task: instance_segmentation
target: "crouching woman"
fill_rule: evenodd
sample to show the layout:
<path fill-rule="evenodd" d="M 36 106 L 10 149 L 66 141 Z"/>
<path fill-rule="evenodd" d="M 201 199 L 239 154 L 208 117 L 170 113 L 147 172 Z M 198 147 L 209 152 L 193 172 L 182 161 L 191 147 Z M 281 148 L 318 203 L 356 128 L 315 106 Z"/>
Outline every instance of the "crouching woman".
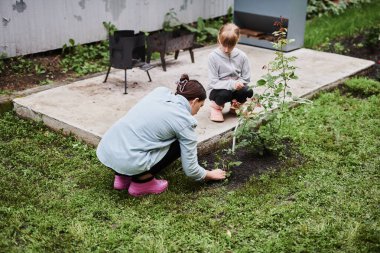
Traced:
<path fill-rule="evenodd" d="M 186 175 L 196 180 L 219 180 L 224 179 L 226 175 L 225 171 L 218 169 L 210 171 L 206 170 L 198 164 L 197 151 L 197 136 L 195 130 L 197 123 L 194 116 L 203 105 L 206 98 L 206 92 L 204 88 L 198 81 L 189 79 L 188 75 L 183 74 L 178 83 L 175 95 L 168 88 L 162 87 L 156 88 L 139 102 L 122 118 L 113 125 L 104 135 L 97 148 L 97 157 L 104 165 L 115 171 L 114 188 L 118 190 L 127 190 L 131 196 L 140 196 L 148 194 L 158 194 L 164 192 L 168 186 L 168 181 L 156 179 L 155 175 L 181 156 L 182 168 Z"/>

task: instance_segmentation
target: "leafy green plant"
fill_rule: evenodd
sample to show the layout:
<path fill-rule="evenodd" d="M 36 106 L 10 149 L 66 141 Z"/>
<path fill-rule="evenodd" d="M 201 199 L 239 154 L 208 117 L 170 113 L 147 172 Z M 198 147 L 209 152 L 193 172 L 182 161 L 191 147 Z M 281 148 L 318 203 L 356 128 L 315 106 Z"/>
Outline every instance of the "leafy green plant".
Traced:
<path fill-rule="evenodd" d="M 6 53 L 2 52 L 1 54 L 0 52 L 0 74 L 4 71 L 5 67 L 5 63 L 4 60 L 7 56 Z"/>
<path fill-rule="evenodd" d="M 343 44 L 339 42 L 335 43 L 334 42 L 333 48 L 335 53 L 340 54 L 341 54 L 349 52 L 349 49 L 345 48 Z"/>
<path fill-rule="evenodd" d="M 207 40 L 209 35 L 210 36 L 214 38 L 216 38 L 218 34 L 218 30 L 212 27 L 207 27 L 205 21 L 200 17 L 199 17 L 196 24 L 197 24 L 196 27 L 193 27 L 189 25 L 185 24 L 182 25 L 191 32 L 195 33 L 197 37 L 197 42 L 202 43 Z"/>
<path fill-rule="evenodd" d="M 98 43 L 85 45 L 76 44 L 74 39 L 69 39 L 69 44 L 64 44 L 62 48 L 62 53 L 63 59 L 61 60 L 61 64 L 64 73 L 71 70 L 75 72 L 79 76 L 91 73 L 98 72 L 105 70 L 109 63 L 109 43 L 107 39 Z M 102 22 L 108 34 L 112 34 L 117 28 L 109 22 Z"/>
<path fill-rule="evenodd" d="M 12 93 L 12 91 L 8 90 L 4 90 L 0 88 L 0 95 L 11 95 Z M 1 106 L 0 107 L 1 111 L 0 109 L 0 114 L 3 112 Z M 8 111 L 8 110 L 9 109 L 5 110 Z"/>
<path fill-rule="evenodd" d="M 163 26 L 163 30 L 167 32 L 171 32 L 180 29 L 182 24 L 179 19 L 178 20 L 177 14 L 174 10 L 174 8 L 172 8 L 165 14 L 164 19 Z"/>
<path fill-rule="evenodd" d="M 61 63 L 64 73 L 71 70 L 78 74 L 79 76 L 84 75 L 90 73 L 99 72 L 105 70 L 108 65 L 108 43 L 105 41 L 96 44 L 88 45 L 75 44 L 74 39 L 70 39 L 68 45 L 65 44 L 62 49 L 63 60 L 62 58 Z"/>
<path fill-rule="evenodd" d="M 213 19 L 205 20 L 198 16 L 197 22 L 193 24 L 186 24 L 181 22 L 178 18 L 176 13 L 172 7 L 165 15 L 163 25 L 163 30 L 168 32 L 172 32 L 184 28 L 191 32 L 196 34 L 196 39 L 199 44 L 204 44 L 207 42 L 215 42 L 217 37 L 219 28 L 226 22 L 232 22 L 233 14 L 232 16 L 233 11 L 232 7 L 229 7 L 226 16 L 221 17 L 217 19 Z"/>
<path fill-rule="evenodd" d="M 53 81 L 51 79 L 47 78 L 46 79 L 39 82 L 40 85 L 45 85 L 53 83 Z"/>
<path fill-rule="evenodd" d="M 231 6 L 230 5 L 227 11 L 226 20 L 225 24 L 226 23 L 232 23 L 233 21 L 233 7 Z"/>
<path fill-rule="evenodd" d="M 346 87 L 351 91 L 354 92 L 367 96 L 375 95 L 380 93 L 380 82 L 375 80 L 359 77 L 358 78 L 354 78 L 350 79 L 345 82 Z"/>
<path fill-rule="evenodd" d="M 181 22 L 177 16 L 177 14 L 172 7 L 165 15 L 163 25 L 163 30 L 167 32 L 174 32 L 178 30 L 185 29 L 196 35 L 196 41 L 200 44 L 215 43 L 218 33 L 219 29 L 223 24 L 228 22 L 232 22 L 233 18 L 233 10 L 231 6 L 230 6 L 227 11 L 226 15 L 216 19 L 211 19 L 205 20 L 201 18 L 203 17 L 198 17 L 197 22 L 190 24 L 186 24 Z"/>
<path fill-rule="evenodd" d="M 343 0 L 308 0 L 307 12 L 307 16 L 309 19 L 315 17 L 315 16 L 319 16 L 331 14 L 332 15 L 338 15 L 342 13 L 343 13 L 346 8 L 352 5 L 353 6 L 359 5 L 363 3 L 369 3 L 372 1 L 370 0 L 349 0 L 351 1 Z"/>
<path fill-rule="evenodd" d="M 341 42 L 332 42 L 328 41 L 324 43 L 317 47 L 318 50 L 323 51 L 330 52 L 338 54 L 344 54 L 349 52 L 350 50 L 350 49 L 345 47 Z"/>
<path fill-rule="evenodd" d="M 370 30 L 375 25 L 380 23 L 379 15 L 380 9 L 380 1 L 373 1 L 370 3 L 359 6 L 355 5 L 351 6 L 338 16 L 324 15 L 320 17 L 316 17 L 308 21 L 306 25 L 304 43 L 304 47 L 315 49 L 323 43 L 329 42 L 341 37 L 346 37 L 353 36 L 361 32 Z"/>
<path fill-rule="evenodd" d="M 36 74 L 38 75 L 46 73 L 46 69 L 41 65 L 40 64 L 36 64 L 34 69 Z"/>
<path fill-rule="evenodd" d="M 17 56 L 19 57 L 14 57 L 9 59 L 9 68 L 15 73 L 22 74 L 34 72 L 35 74 L 40 75 L 46 73 L 46 70 L 44 66 L 39 63 L 35 60 L 33 60 L 25 56 Z M 5 68 L 5 63 L 0 54 L 0 74 Z M 3 57 L 5 58 L 5 54 Z"/>
<path fill-rule="evenodd" d="M 15 72 L 16 73 L 26 73 L 32 71 L 34 68 L 34 62 L 31 60 L 23 56 L 19 56 L 10 59 L 11 63 L 10 66 L 11 70 Z"/>
<path fill-rule="evenodd" d="M 380 46 L 380 24 L 377 24 L 375 27 L 371 27 L 371 28 L 365 31 L 364 41 L 364 45 L 372 49 L 376 49 L 375 48 Z"/>
<path fill-rule="evenodd" d="M 232 168 L 234 168 L 239 166 L 243 163 L 241 161 L 237 161 L 231 160 L 225 156 L 224 157 L 224 152 L 229 152 L 229 150 L 223 150 L 220 152 L 215 153 L 214 157 L 214 161 L 212 164 L 212 169 L 219 169 L 223 170 L 227 172 L 227 177 L 229 177 L 231 173 Z M 205 167 L 207 170 L 209 165 L 207 161 L 203 161 L 202 163 L 203 167 Z"/>
<path fill-rule="evenodd" d="M 115 34 L 113 33 L 118 30 L 116 26 L 110 22 L 107 22 L 103 21 L 103 25 L 107 32 L 107 34 L 111 35 Z"/>
<path fill-rule="evenodd" d="M 292 103 L 296 102 L 301 103 L 308 102 L 308 100 L 304 100 L 293 96 L 290 90 L 289 82 L 298 78 L 295 73 L 296 67 L 292 64 L 297 58 L 293 56 L 289 57 L 284 54 L 284 47 L 294 40 L 287 40 L 287 30 L 283 25 L 283 20 L 279 21 L 275 21 L 275 25 L 279 29 L 273 33 L 276 39 L 272 46 L 277 50 L 275 53 L 275 59 L 266 66 L 264 66 L 267 70 L 267 74 L 257 81 L 257 84 L 252 86 L 264 90 L 260 93 L 255 93 L 253 98 L 242 105 L 238 112 L 239 122 L 235 130 L 232 149 L 234 153 L 236 138 L 241 139 L 239 147 L 248 147 L 253 150 L 258 149 L 262 150 L 260 153 L 265 149 L 272 151 L 281 153 L 283 149 L 283 141 L 282 136 L 277 135 L 282 125 L 282 119 L 288 112 Z M 261 131 L 257 126 L 264 122 Z M 272 121 L 273 117 L 279 121 Z"/>

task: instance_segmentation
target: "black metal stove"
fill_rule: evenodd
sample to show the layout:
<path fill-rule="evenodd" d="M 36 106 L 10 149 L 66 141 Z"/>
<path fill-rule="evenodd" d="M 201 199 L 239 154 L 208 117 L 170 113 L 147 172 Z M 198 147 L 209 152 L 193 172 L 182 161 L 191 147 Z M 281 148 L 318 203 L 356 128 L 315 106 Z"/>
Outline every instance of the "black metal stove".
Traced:
<path fill-rule="evenodd" d="M 135 67 L 138 67 L 146 72 L 148 76 L 150 82 L 152 81 L 148 71 L 155 67 L 145 62 L 146 55 L 145 44 L 145 34 L 141 32 L 136 35 L 133 30 L 120 30 L 114 32 L 114 34 L 109 36 L 110 61 L 110 65 L 108 69 L 106 77 L 104 81 L 106 83 L 111 67 L 125 70 L 125 89 L 124 94 L 127 94 L 127 69 L 131 69 Z"/>
<path fill-rule="evenodd" d="M 186 31 L 168 32 L 162 31 L 164 32 L 157 32 L 150 34 L 147 38 L 147 62 L 149 63 L 153 52 L 159 52 L 161 60 L 163 70 L 166 71 L 165 53 L 166 54 L 170 52 L 175 52 L 174 58 L 177 59 L 179 54 L 180 50 L 187 50 L 189 51 L 192 63 L 194 63 L 194 55 L 192 50 L 194 46 L 194 41 L 195 35 Z"/>

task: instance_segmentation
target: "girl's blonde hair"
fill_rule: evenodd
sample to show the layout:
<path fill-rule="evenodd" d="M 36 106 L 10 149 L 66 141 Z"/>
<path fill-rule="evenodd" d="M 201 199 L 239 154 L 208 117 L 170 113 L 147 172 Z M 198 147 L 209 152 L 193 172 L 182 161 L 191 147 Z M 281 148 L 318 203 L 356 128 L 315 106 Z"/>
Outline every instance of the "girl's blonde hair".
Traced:
<path fill-rule="evenodd" d="M 220 28 L 218 36 L 218 40 L 219 42 L 222 46 L 230 48 L 235 47 L 239 39 L 240 35 L 240 30 L 238 26 L 232 23 L 229 23 L 225 24 Z"/>

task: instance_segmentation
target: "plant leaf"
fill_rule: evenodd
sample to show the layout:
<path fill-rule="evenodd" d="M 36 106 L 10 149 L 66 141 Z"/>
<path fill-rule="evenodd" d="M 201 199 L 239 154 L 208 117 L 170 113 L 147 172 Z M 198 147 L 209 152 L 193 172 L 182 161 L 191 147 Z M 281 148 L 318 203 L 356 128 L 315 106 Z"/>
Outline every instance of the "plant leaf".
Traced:
<path fill-rule="evenodd" d="M 204 29 L 211 35 L 214 37 L 218 36 L 219 31 L 217 29 L 210 27 L 205 27 Z"/>
<path fill-rule="evenodd" d="M 71 38 L 69 40 L 70 45 L 73 46 L 75 45 L 75 40 Z"/>
<path fill-rule="evenodd" d="M 257 81 L 257 85 L 260 86 L 262 86 L 266 84 L 268 82 L 266 80 L 262 79 L 261 79 Z"/>

